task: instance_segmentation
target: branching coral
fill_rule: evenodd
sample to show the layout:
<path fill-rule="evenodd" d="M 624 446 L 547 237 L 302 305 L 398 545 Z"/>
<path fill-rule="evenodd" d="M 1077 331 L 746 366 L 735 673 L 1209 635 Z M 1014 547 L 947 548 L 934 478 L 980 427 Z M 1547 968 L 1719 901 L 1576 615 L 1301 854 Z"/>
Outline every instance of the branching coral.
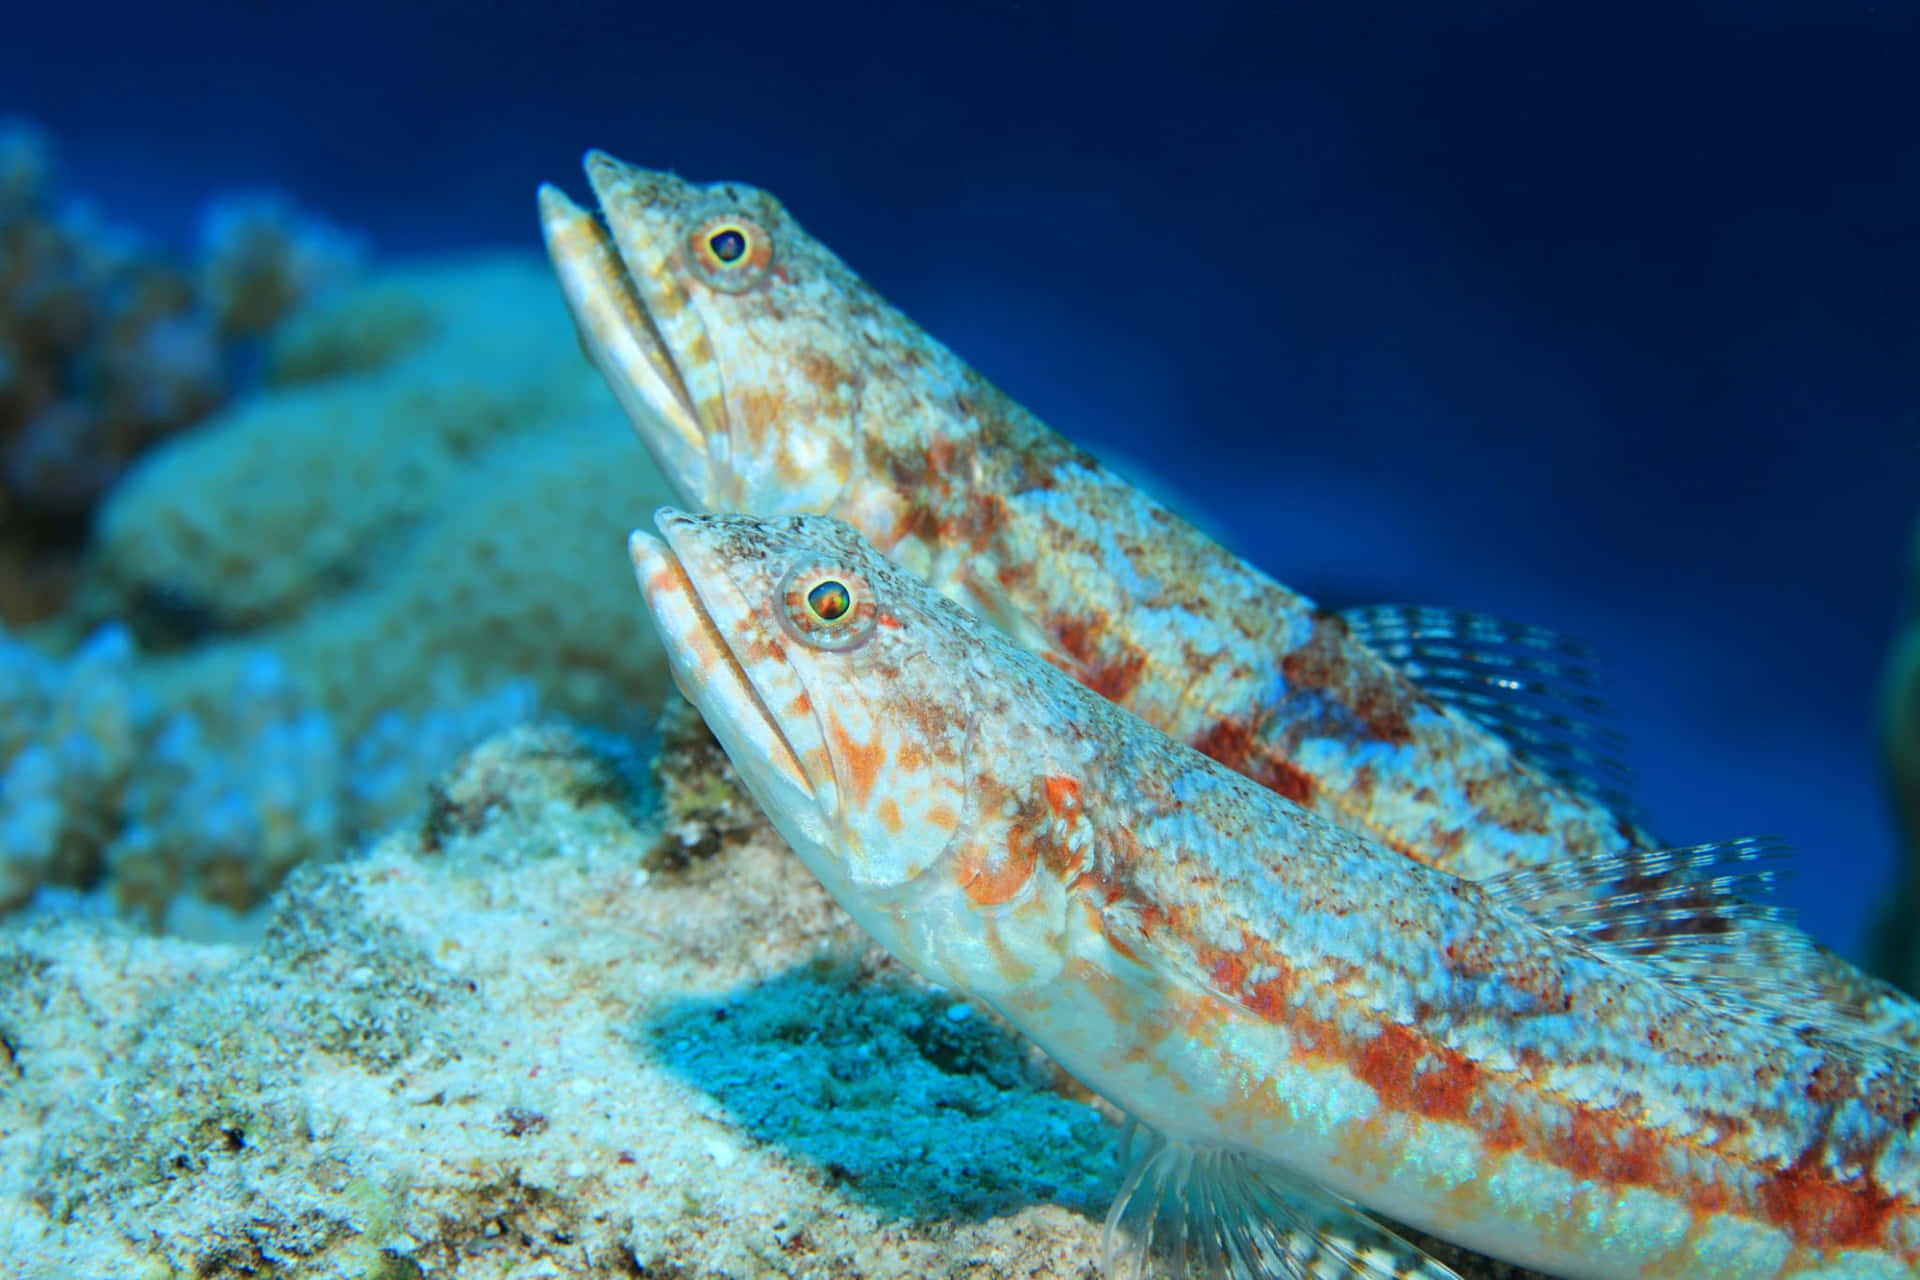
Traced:
<path fill-rule="evenodd" d="M 342 734 L 333 717 L 304 694 L 275 653 L 261 646 L 233 654 L 235 677 L 219 696 L 192 697 L 144 662 L 128 630 L 113 625 L 95 634 L 70 658 L 56 660 L 0 632 L 0 910 L 20 905 L 41 889 L 74 890 L 159 925 L 182 913 L 203 921 L 252 909 L 300 862 L 336 856 L 360 838 L 424 808 L 431 777 L 477 740 L 537 715 L 537 695 L 528 681 L 506 681 L 486 697 L 413 715 L 388 713 L 359 735 Z M 71 909 L 67 894 L 56 893 L 47 902 Z"/>
<path fill-rule="evenodd" d="M 229 198 L 211 203 L 204 217 L 199 262 L 185 265 L 57 193 L 53 148 L 44 130 L 18 120 L 0 122 L 0 617 L 19 621 L 43 616 L 59 605 L 74 555 L 87 539 L 92 511 L 134 457 L 158 441 L 202 419 L 230 397 L 244 361 L 244 343 L 268 332 L 307 297 L 352 273 L 360 251 L 351 239 L 278 197 Z"/>

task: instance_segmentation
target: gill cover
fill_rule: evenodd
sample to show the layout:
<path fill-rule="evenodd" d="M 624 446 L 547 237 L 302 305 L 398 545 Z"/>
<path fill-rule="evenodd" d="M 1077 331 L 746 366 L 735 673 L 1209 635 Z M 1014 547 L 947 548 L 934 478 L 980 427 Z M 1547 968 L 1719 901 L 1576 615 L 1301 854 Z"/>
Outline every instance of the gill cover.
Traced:
<path fill-rule="evenodd" d="M 919 613 L 904 592 L 887 590 L 904 575 L 838 521 L 809 515 L 778 523 L 793 529 L 791 549 L 773 586 L 772 610 L 792 666 L 804 686 L 831 764 L 840 809 L 833 822 L 850 884 L 869 890 L 904 885 L 934 870 L 968 824 L 966 779 L 972 715 L 964 675 L 941 661 L 944 619 Z"/>

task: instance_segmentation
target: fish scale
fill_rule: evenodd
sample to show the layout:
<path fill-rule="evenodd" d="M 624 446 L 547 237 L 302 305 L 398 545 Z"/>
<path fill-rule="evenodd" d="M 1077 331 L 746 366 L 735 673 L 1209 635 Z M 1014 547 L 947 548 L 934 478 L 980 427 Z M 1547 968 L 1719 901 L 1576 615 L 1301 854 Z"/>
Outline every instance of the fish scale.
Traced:
<path fill-rule="evenodd" d="M 848 521 L 888 555 L 1098 693 L 1256 782 L 1409 858 L 1471 879 L 1549 869 L 1564 860 L 1650 851 L 1660 844 L 1618 805 L 1533 764 L 1489 726 L 1439 700 L 1364 642 L 1373 630 L 1326 611 L 1239 559 L 1052 431 L 877 294 L 765 192 L 739 183 L 696 184 L 591 152 L 586 162 L 604 224 L 548 186 L 539 199 L 548 249 L 585 347 L 683 502 L 707 511 L 826 512 Z M 1786 928 L 1761 925 L 1745 934 L 1749 987 L 1837 1034 L 1857 1034 L 1920 1051 L 1920 1004 Z M 1551 715 L 1505 718 L 1524 733 L 1555 720 Z M 701 239 L 716 227 L 739 239 Z"/>
<path fill-rule="evenodd" d="M 1635 938 L 1636 953 L 1591 945 L 1517 885 L 1467 881 L 1388 850 L 1185 747 L 1012 643 L 827 517 L 692 516 L 665 510 L 655 517 L 665 541 L 634 534 L 634 566 L 675 672 L 778 830 L 848 911 L 894 953 L 934 981 L 981 998 L 1149 1132 L 1109 1219 L 1108 1274 L 1252 1277 L 1444 1277 L 1452 1273 L 1365 1216 L 1369 1209 L 1491 1255 L 1567 1277 L 1882 1280 L 1920 1275 L 1920 1092 L 1910 1054 L 1860 1037 L 1828 1037 L 1736 994 L 1673 980 L 1651 949 L 1728 956 L 1696 933 Z M 1581 916 L 1661 900 L 1661 873 L 1601 858 L 1581 883 L 1579 858 L 1562 861 L 1553 887 Z"/>

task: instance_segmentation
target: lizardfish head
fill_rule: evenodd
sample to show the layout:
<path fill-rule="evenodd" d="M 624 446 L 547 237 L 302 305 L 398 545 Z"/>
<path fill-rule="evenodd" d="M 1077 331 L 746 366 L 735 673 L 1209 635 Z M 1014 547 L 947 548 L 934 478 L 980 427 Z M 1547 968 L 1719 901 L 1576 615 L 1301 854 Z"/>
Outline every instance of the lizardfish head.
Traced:
<path fill-rule="evenodd" d="M 635 570 L 680 688 L 697 706 L 774 825 L 838 899 L 860 918 L 860 902 L 918 879 L 934 868 L 969 820 L 967 774 L 973 719 L 965 657 L 980 625 L 880 555 L 849 526 L 825 516 L 766 518 L 687 514 L 664 508 L 654 516 L 663 539 L 635 531 L 629 542 Z M 887 937 L 885 922 L 861 919 L 876 936 Z"/>
<path fill-rule="evenodd" d="M 772 195 L 741 183 L 697 184 L 591 152 L 585 162 L 604 224 L 549 185 L 539 195 L 547 247 L 585 346 L 684 504 L 702 510 L 777 513 L 835 510 L 871 533 L 900 522 L 898 484 L 865 484 L 875 444 L 924 459 L 924 449 L 910 440 L 917 418 L 901 395 L 924 397 L 927 379 L 899 365 L 926 360 L 931 350 L 952 359 L 797 223 Z M 863 425 L 883 420 L 890 438 L 877 442 Z"/>

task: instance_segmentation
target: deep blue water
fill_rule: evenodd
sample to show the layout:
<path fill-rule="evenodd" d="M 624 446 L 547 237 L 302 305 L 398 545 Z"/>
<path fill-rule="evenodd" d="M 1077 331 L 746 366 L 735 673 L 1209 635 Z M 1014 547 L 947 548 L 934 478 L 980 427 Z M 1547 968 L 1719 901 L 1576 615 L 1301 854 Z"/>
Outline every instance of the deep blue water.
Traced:
<path fill-rule="evenodd" d="M 1897 858 L 1869 735 L 1872 683 L 1898 610 L 1903 545 L 1920 492 L 1920 5 L 1702 2 L 1208 6 L 1005 3 L 912 6 L 544 3 L 308 6 L 270 14 L 190 5 L 14 6 L 0 31 L 0 110 L 28 113 L 57 135 L 68 181 L 117 217 L 182 238 L 203 195 L 235 184 L 279 186 L 395 252 L 536 241 L 532 188 L 548 178 L 585 197 L 576 159 L 590 145 L 648 165 L 763 184 L 888 295 L 1071 437 L 1139 459 L 1273 574 L 1336 604 L 1383 598 L 1450 602 L 1583 634 L 1605 659 L 1646 808 L 1673 841 L 1779 832 L 1807 851 L 1796 895 L 1810 928 L 1849 950 Z"/>

